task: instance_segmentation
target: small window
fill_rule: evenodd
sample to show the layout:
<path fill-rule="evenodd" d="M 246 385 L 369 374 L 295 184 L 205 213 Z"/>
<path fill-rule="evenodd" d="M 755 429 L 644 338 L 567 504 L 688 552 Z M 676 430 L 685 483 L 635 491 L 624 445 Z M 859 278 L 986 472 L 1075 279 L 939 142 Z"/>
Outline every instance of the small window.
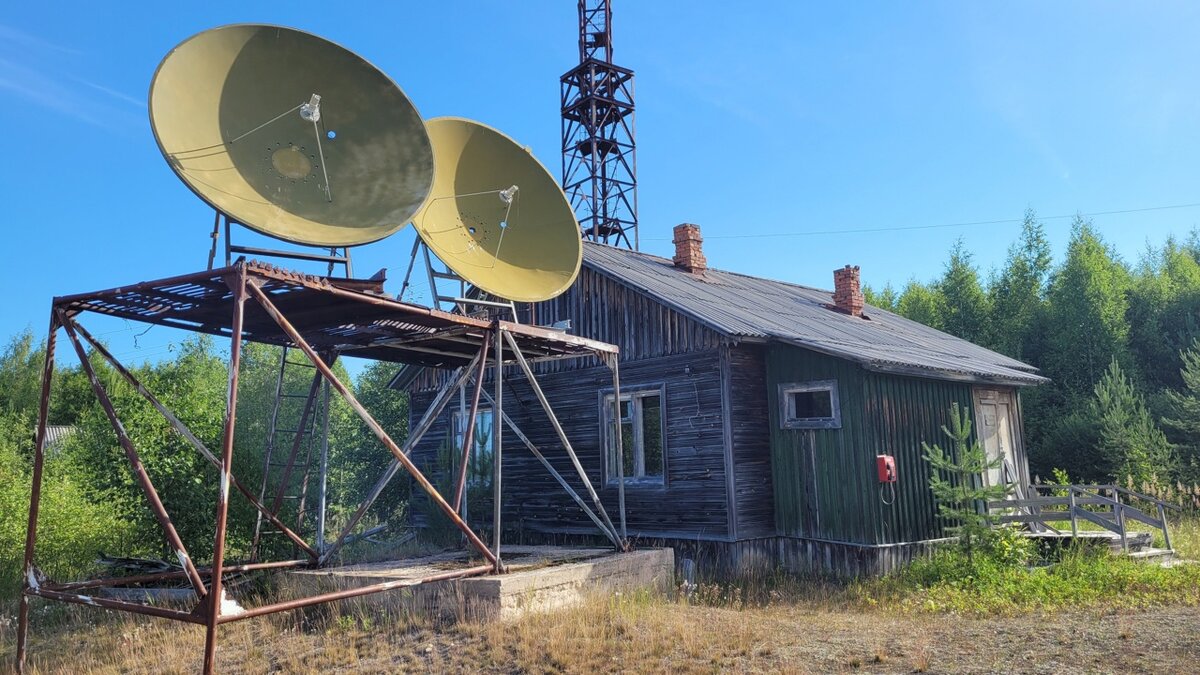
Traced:
<path fill-rule="evenodd" d="M 832 429 L 841 427 L 838 393 L 836 380 L 826 380 L 800 383 L 781 384 L 779 388 L 781 429 Z"/>
<path fill-rule="evenodd" d="M 620 429 L 623 453 L 622 472 L 627 483 L 640 483 L 663 484 L 665 474 L 665 451 L 662 389 L 658 388 L 651 390 L 622 393 L 620 405 Z M 616 483 L 619 476 L 617 446 L 613 432 L 613 394 L 606 394 L 602 400 L 601 419 L 605 421 L 603 432 L 606 453 L 606 474 L 608 483 Z"/>
<path fill-rule="evenodd" d="M 493 455 L 493 415 L 489 408 L 480 407 L 477 411 L 471 450 L 468 455 L 467 484 L 472 487 L 490 487 L 493 473 L 492 459 Z M 466 416 L 456 409 L 453 414 L 453 443 L 454 453 L 453 464 L 456 468 L 460 460 L 466 429 Z"/>

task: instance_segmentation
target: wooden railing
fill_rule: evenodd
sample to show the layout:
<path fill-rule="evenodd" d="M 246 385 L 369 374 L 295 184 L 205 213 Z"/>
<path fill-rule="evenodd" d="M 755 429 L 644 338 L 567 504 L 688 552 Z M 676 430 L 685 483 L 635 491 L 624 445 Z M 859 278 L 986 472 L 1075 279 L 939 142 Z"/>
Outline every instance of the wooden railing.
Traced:
<path fill-rule="evenodd" d="M 1166 549 L 1173 550 L 1168 529 L 1166 510 L 1182 511 L 1180 507 L 1145 494 L 1114 485 L 1031 485 L 1029 497 L 988 502 L 989 511 L 1015 509 L 1021 512 L 999 515 L 996 520 L 1000 523 L 1023 523 L 1047 528 L 1059 532 L 1048 523 L 1070 521 L 1072 536 L 1078 536 L 1079 520 L 1084 520 L 1120 536 L 1123 551 L 1128 552 L 1128 530 L 1126 525 L 1129 520 L 1135 520 L 1162 531 Z M 1130 504 L 1133 499 L 1148 503 L 1156 510 L 1157 518 Z"/>

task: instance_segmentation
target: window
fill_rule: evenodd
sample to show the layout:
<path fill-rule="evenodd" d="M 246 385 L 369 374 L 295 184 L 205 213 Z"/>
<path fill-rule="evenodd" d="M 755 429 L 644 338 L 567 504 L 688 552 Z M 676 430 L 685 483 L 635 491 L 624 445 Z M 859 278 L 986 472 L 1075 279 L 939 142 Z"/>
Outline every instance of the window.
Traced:
<path fill-rule="evenodd" d="M 623 448 L 623 475 L 627 483 L 663 484 L 665 473 L 665 452 L 663 406 L 663 392 L 660 388 L 622 393 L 620 399 L 620 430 Z M 613 412 L 613 394 L 605 394 L 602 400 L 601 420 L 605 420 L 603 435 L 606 451 L 606 466 L 607 482 L 614 483 L 619 480 L 617 446 L 612 432 L 615 426 L 612 420 Z"/>
<path fill-rule="evenodd" d="M 836 379 L 798 383 L 779 384 L 781 429 L 832 429 L 841 428 L 840 409 Z"/>
<path fill-rule="evenodd" d="M 477 411 L 472 443 L 473 447 L 469 454 L 467 477 L 467 485 L 473 487 L 487 487 L 491 485 L 493 470 L 492 462 L 493 450 L 492 440 L 493 422 L 492 410 L 481 406 Z M 453 466 L 457 467 L 462 454 L 462 447 L 466 430 L 466 416 L 459 409 L 453 412 L 453 445 L 454 451 Z"/>

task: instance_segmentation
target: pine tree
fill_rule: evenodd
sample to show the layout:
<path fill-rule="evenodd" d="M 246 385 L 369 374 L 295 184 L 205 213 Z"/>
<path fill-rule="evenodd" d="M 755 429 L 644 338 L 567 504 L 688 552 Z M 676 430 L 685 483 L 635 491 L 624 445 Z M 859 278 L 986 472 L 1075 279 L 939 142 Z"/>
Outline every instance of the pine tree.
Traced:
<path fill-rule="evenodd" d="M 964 242 L 960 237 L 953 246 L 943 276 L 936 286 L 939 292 L 941 309 L 941 329 L 951 334 L 976 343 L 984 342 L 989 326 L 988 299 L 980 282 L 978 272 L 973 263 L 973 256 L 965 247 Z"/>
<path fill-rule="evenodd" d="M 1155 424 L 1141 397 L 1114 357 L 1106 373 L 1094 387 L 1095 397 L 1091 404 L 1091 413 L 1099 431 L 1098 456 L 1108 468 L 1107 473 L 1121 483 L 1133 482 L 1136 486 L 1157 477 L 1164 478 L 1172 473 L 1172 449 L 1164 434 Z"/>
<path fill-rule="evenodd" d="M 1200 338 L 1193 341 L 1191 347 L 1181 353 L 1183 368 L 1179 371 L 1184 385 L 1182 390 L 1166 390 L 1165 395 L 1169 411 L 1162 421 L 1163 425 L 1176 434 L 1178 459 L 1176 478 L 1183 483 L 1190 484 L 1200 483 Z"/>
<path fill-rule="evenodd" d="M 1045 298 L 1046 284 L 1051 264 L 1051 253 L 1043 225 L 1037 221 L 1035 212 L 1031 209 L 1026 211 L 1020 239 L 1009 248 L 1005 266 L 989 287 L 991 309 L 988 344 L 992 348 L 1019 360 L 1032 359 L 1039 355 L 1038 340 L 1046 307 Z"/>
<path fill-rule="evenodd" d="M 1052 379 L 1056 402 L 1068 402 L 1080 400 L 1102 376 L 1107 365 L 1114 357 L 1123 364 L 1129 363 L 1128 344 L 1129 327 L 1126 316 L 1128 305 L 1126 293 L 1130 284 L 1130 274 L 1087 221 L 1077 217 L 1064 264 L 1055 273 L 1050 285 L 1048 314 L 1045 326 L 1046 347 L 1041 366 L 1044 374 Z"/>
<path fill-rule="evenodd" d="M 937 329 L 942 329 L 941 310 L 941 298 L 937 289 L 914 280 L 910 280 L 897 300 L 896 307 L 896 312 L 904 317 Z"/>
<path fill-rule="evenodd" d="M 1160 249 L 1150 249 L 1141 264 L 1131 290 L 1127 318 L 1130 325 L 1130 350 L 1147 384 L 1153 388 L 1179 388 L 1183 385 L 1177 368 L 1168 366 L 1200 333 L 1200 265 L 1186 247 L 1179 244 L 1171 237 Z"/>
<path fill-rule="evenodd" d="M 949 453 L 936 444 L 932 446 L 922 442 L 925 459 L 929 462 L 931 470 L 929 484 L 938 505 L 938 512 L 944 520 L 956 524 L 946 528 L 959 536 L 960 544 L 970 560 L 996 518 L 987 510 L 987 502 L 1003 499 L 1009 492 L 1009 485 L 985 486 L 982 481 L 985 472 L 1001 467 L 1003 459 L 998 457 L 990 461 L 978 439 L 971 440 L 972 424 L 969 412 L 955 403 L 950 408 L 950 427 L 942 427 L 943 433 L 952 440 L 953 448 Z"/>
<path fill-rule="evenodd" d="M 897 308 L 898 294 L 890 283 L 886 283 L 879 291 L 875 291 L 871 286 L 864 286 L 862 290 L 866 304 L 889 311 L 895 312 Z"/>

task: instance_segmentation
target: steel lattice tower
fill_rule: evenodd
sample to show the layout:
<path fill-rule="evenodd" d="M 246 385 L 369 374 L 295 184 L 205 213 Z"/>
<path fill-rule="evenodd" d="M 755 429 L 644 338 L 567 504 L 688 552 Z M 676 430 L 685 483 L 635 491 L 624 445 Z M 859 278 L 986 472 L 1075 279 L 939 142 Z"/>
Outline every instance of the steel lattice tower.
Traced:
<path fill-rule="evenodd" d="M 580 64 L 561 77 L 563 159 L 562 186 L 578 217 L 583 237 L 602 243 L 638 249 L 633 71 L 612 63 L 612 18 L 610 2 L 606 0 L 578 0 Z"/>

